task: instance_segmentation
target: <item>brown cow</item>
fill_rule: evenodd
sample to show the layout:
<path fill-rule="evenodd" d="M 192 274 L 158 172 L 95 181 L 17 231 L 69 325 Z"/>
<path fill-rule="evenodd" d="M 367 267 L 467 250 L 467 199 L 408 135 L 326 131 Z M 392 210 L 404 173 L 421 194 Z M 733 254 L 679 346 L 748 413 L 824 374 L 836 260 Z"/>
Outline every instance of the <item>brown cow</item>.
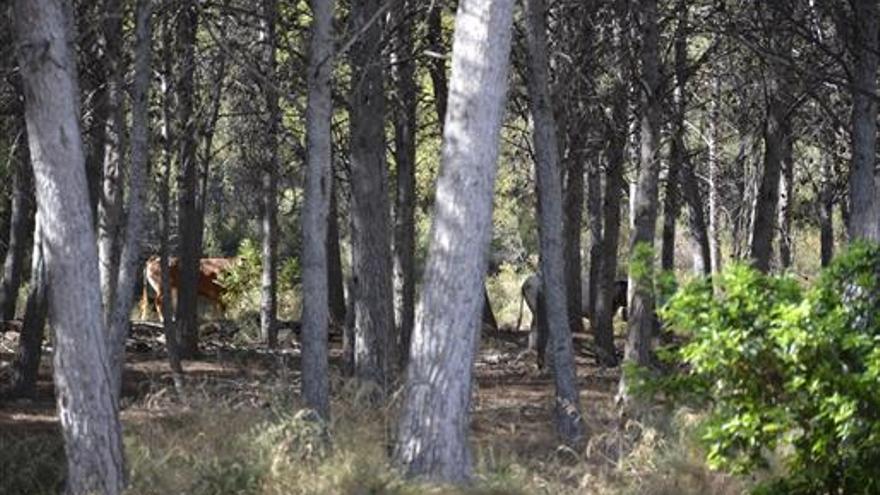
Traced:
<path fill-rule="evenodd" d="M 199 263 L 199 268 L 197 284 L 197 294 L 213 303 L 221 313 L 225 313 L 225 305 L 222 299 L 224 288 L 219 282 L 219 275 L 226 270 L 236 262 L 237 258 L 200 258 Z M 146 262 L 144 272 L 144 284 L 141 305 L 141 320 L 145 319 L 148 306 L 147 284 L 152 288 L 156 294 L 154 304 L 160 320 L 163 321 L 162 304 L 162 270 L 159 256 L 153 255 Z M 169 283 L 173 298 L 176 294 L 179 286 L 179 278 L 180 262 L 178 257 L 170 257 L 169 262 Z"/>

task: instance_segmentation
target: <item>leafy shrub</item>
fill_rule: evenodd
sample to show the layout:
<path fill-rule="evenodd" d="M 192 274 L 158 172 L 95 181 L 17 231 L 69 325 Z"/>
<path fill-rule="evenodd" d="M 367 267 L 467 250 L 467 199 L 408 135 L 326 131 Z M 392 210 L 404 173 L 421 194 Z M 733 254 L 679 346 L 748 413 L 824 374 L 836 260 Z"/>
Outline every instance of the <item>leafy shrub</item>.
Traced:
<path fill-rule="evenodd" d="M 708 406 L 710 413 L 703 429 L 710 466 L 744 473 L 766 465 L 772 453 L 783 456 L 788 476 L 764 487 L 767 493 L 880 493 L 880 295 L 880 246 L 859 244 L 837 259 L 821 276 L 817 284 L 805 291 L 792 278 L 767 276 L 741 264 L 731 267 L 717 279 L 717 294 L 707 280 L 693 282 L 678 292 L 661 312 L 664 319 L 673 329 L 690 333 L 691 341 L 674 354 L 684 362 L 686 372 L 660 382 L 661 388 L 681 401 L 696 401 Z"/>
<path fill-rule="evenodd" d="M 246 238 L 238 248 L 238 263 L 222 273 L 219 278 L 219 282 L 224 288 L 224 302 L 234 315 L 240 315 L 252 312 L 259 314 L 260 295 L 262 271 L 261 245 L 252 239 Z M 294 257 L 284 260 L 280 260 L 278 279 L 278 310 L 279 318 L 286 319 L 297 319 L 299 313 L 300 301 L 297 290 L 300 282 L 299 273 L 298 258 Z"/>

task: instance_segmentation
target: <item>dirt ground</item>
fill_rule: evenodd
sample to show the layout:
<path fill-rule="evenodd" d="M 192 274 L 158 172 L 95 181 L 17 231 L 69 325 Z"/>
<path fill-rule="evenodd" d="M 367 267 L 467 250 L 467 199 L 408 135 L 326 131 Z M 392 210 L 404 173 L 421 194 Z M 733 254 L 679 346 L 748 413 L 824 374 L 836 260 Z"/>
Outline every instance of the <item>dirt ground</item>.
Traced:
<path fill-rule="evenodd" d="M 551 453 L 557 446 L 551 420 L 553 385 L 551 377 L 537 370 L 534 354 L 525 352 L 527 333 L 497 330 L 483 332 L 481 349 L 475 367 L 476 390 L 472 419 L 472 439 L 477 446 L 523 457 L 534 456 L 536 452 Z M 211 395 L 224 398 L 235 407 L 260 409 L 268 407 L 264 384 L 274 381 L 289 381 L 298 390 L 300 361 L 297 342 L 289 338 L 279 351 L 270 351 L 258 344 L 241 343 L 241 338 L 231 339 L 223 332 L 223 325 L 214 324 L 203 336 L 198 359 L 183 362 L 188 383 L 210 389 Z M 122 418 L 126 425 L 139 424 L 183 414 L 178 404 L 167 397 L 173 390 L 159 325 L 135 323 L 128 343 L 122 402 Z M 578 334 L 575 339 L 576 358 L 583 410 L 592 440 L 592 457 L 598 462 L 610 461 L 613 449 L 603 443 L 603 432 L 614 432 L 616 422 L 613 400 L 619 378 L 619 369 L 604 369 L 597 366 L 589 348 L 592 338 Z M 0 443 L 39 433 L 59 435 L 60 431 L 56 416 L 49 355 L 50 348 L 46 345 L 35 398 L 0 402 Z M 8 381 L 8 369 L 16 350 L 17 332 L 6 332 L 0 340 L 0 380 Z M 337 389 L 343 381 L 339 376 L 341 343 L 338 337 L 331 339 L 331 367 Z"/>

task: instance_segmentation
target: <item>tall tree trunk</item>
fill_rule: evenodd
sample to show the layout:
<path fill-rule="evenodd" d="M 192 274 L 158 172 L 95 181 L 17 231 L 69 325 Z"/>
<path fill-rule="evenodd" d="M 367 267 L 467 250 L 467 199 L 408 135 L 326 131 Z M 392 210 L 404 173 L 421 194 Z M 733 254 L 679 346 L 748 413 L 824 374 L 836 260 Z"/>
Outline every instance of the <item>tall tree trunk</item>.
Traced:
<path fill-rule="evenodd" d="M 40 235 L 38 220 L 34 234 L 31 275 L 31 281 L 29 285 L 23 324 L 20 336 L 18 351 L 12 366 L 13 376 L 10 388 L 6 395 L 10 398 L 17 397 L 31 397 L 35 395 L 35 390 L 41 358 L 42 344 L 44 336 L 48 306 L 46 269 Z"/>
<path fill-rule="evenodd" d="M 269 159 L 262 172 L 262 265 L 260 314 L 261 318 L 261 336 L 271 349 L 277 346 L 276 314 L 277 310 L 277 245 L 278 241 L 277 214 L 277 186 L 280 163 L 278 144 L 281 114 L 276 87 L 276 49 L 277 41 L 276 28 L 278 12 L 276 0 L 264 0 L 264 14 L 266 26 L 267 60 L 267 68 L 266 77 L 268 81 L 264 90 L 267 105 L 269 122 L 267 134 Z"/>
<path fill-rule="evenodd" d="M 344 328 L 347 315 L 347 304 L 345 298 L 344 278 L 342 268 L 339 237 L 340 239 L 337 199 L 337 188 L 335 175 L 331 169 L 330 178 L 330 195 L 329 212 L 327 218 L 327 267 L 329 308 L 332 325 L 338 328 Z"/>
<path fill-rule="evenodd" d="M 581 283 L 581 276 L 582 270 L 580 264 L 575 265 L 573 260 L 567 268 L 569 282 L 570 306 L 569 311 L 570 319 L 572 314 L 572 306 L 591 319 L 595 314 L 595 308 L 598 289 L 598 280 L 600 268 L 601 247 L 604 227 L 602 219 L 602 182 L 600 166 L 600 160 L 590 160 L 587 172 L 587 213 L 590 234 L 589 271 L 587 290 L 586 306 L 581 308 L 583 299 Z M 576 199 L 581 201 L 577 204 L 566 204 L 566 212 L 569 218 L 574 215 L 581 216 L 583 197 L 583 163 L 569 170 L 569 174 L 577 174 L 581 178 L 569 177 L 568 189 L 578 186 L 579 192 L 569 192 L 579 198 L 570 198 L 572 202 Z M 580 222 L 578 221 L 578 231 L 566 234 L 578 238 L 578 251 L 580 246 Z M 578 287 L 572 292 L 571 283 L 576 276 L 578 281 Z M 569 254 L 574 249 L 574 245 L 569 245 Z M 582 316 L 578 313 L 578 323 Z M 579 254 L 576 261 L 580 261 Z M 569 243 L 574 241 L 570 238 Z"/>
<path fill-rule="evenodd" d="M 28 137 L 24 131 L 24 123 L 21 119 L 21 131 L 14 145 L 13 160 L 11 214 L 9 226 L 9 246 L 7 250 L 3 267 L 3 277 L 0 283 L 0 308 L 3 320 L 11 320 L 15 318 L 17 300 L 22 277 L 22 267 L 25 262 L 30 237 L 34 229 L 34 220 L 33 178 L 27 146 Z"/>
<path fill-rule="evenodd" d="M 199 243 L 197 198 L 196 119 L 194 110 L 195 98 L 194 78 L 196 33 L 198 18 L 198 8 L 196 0 L 183 0 L 177 19 L 177 36 L 179 64 L 179 77 L 176 83 L 179 151 L 178 158 L 179 162 L 177 179 L 178 205 L 179 256 L 180 260 L 176 320 L 181 357 L 193 357 L 198 351 L 198 334 L 197 293 L 196 288 L 199 265 Z"/>
<path fill-rule="evenodd" d="M 467 439 L 473 363 L 482 302 L 479 296 L 487 267 L 488 246 L 491 238 L 492 200 L 507 82 L 513 5 L 512 0 L 460 0 L 454 37 L 449 105 L 444 131 L 441 173 L 438 182 L 429 253 L 414 331 L 395 458 L 408 475 L 460 483 L 471 476 L 472 458 Z"/>
<path fill-rule="evenodd" d="M 352 235 L 353 267 L 355 289 L 355 371 L 358 378 L 375 383 L 383 393 L 387 391 L 396 363 L 394 356 L 394 331 L 390 213 L 388 198 L 388 172 L 385 159 L 384 126 L 376 124 L 384 121 L 385 110 L 383 64 L 381 60 L 381 42 L 383 23 L 378 20 L 369 22 L 382 6 L 380 0 L 353 0 L 351 10 L 352 32 L 364 32 L 351 49 L 352 80 L 351 113 Z"/>
<path fill-rule="evenodd" d="M 66 492 L 73 494 L 95 493 L 120 494 L 125 483 L 122 437 L 117 404 L 114 400 L 102 313 L 96 238 L 90 210 L 81 136 L 77 71 L 72 48 L 72 13 L 67 3 L 54 0 L 18 0 L 13 3 L 18 55 L 26 98 L 25 103 L 28 139 L 33 166 L 49 284 L 49 317 L 55 332 L 54 369 L 58 412 L 65 443 L 67 466 Z"/>
<path fill-rule="evenodd" d="M 687 213 L 693 259 L 693 270 L 696 275 L 710 275 L 712 271 L 710 241 L 703 208 L 703 200 L 694 170 L 696 165 L 685 160 L 680 171 L 682 191 L 687 208 Z"/>
<path fill-rule="evenodd" d="M 163 21 L 162 39 L 163 43 L 162 93 L 162 131 L 163 159 L 161 182 L 159 186 L 159 201 L 161 209 L 160 247 L 162 310 L 162 320 L 170 368 L 179 381 L 183 371 L 180 360 L 181 353 L 178 326 L 172 315 L 173 309 L 170 279 L 169 259 L 171 226 L 171 203 L 170 185 L 174 145 L 173 126 L 173 95 L 171 91 L 171 82 L 173 66 L 173 19 L 170 14 L 165 14 Z"/>
<path fill-rule="evenodd" d="M 855 57 L 853 74 L 852 107 L 852 162 L 849 179 L 850 210 L 849 234 L 850 240 L 865 239 L 880 242 L 880 214 L 878 210 L 880 201 L 875 184 L 875 172 L 877 129 L 877 120 L 878 24 L 878 4 L 871 0 L 856 0 L 852 3 L 854 8 L 855 26 L 851 49 Z"/>
<path fill-rule="evenodd" d="M 124 101 L 125 68 L 123 60 L 123 36 L 122 31 L 124 14 L 121 0 L 104 0 L 102 13 L 104 47 L 103 62 L 106 67 L 106 103 L 109 109 L 106 117 L 102 191 L 98 207 L 98 246 L 100 275 L 105 322 L 109 328 L 113 313 L 119 277 L 122 229 L 124 164 L 126 131 Z"/>
<path fill-rule="evenodd" d="M 418 96 L 415 80 L 415 56 L 413 44 L 412 21 L 407 17 L 415 8 L 414 0 L 400 0 L 393 12 L 397 35 L 395 69 L 395 85 L 398 100 L 394 127 L 395 143 L 394 153 L 396 168 L 394 235 L 394 278 L 396 323 L 398 328 L 399 342 L 398 356 L 403 368 L 408 360 L 414 315 L 415 293 L 415 207 L 416 181 L 415 174 L 417 110 Z"/>
<path fill-rule="evenodd" d="M 794 178 L 793 145 L 790 129 L 782 148 L 782 167 L 780 176 L 778 217 L 779 231 L 779 256 L 780 268 L 785 270 L 791 267 L 793 261 L 792 226 L 792 211 L 794 199 Z"/>
<path fill-rule="evenodd" d="M 666 271 L 672 271 L 675 267 L 675 250 L 676 228 L 677 218 L 680 211 L 679 188 L 679 176 L 681 168 L 681 162 L 675 158 L 670 157 L 667 170 L 667 179 L 665 185 L 663 208 L 663 221 L 661 237 L 661 270 Z"/>
<path fill-rule="evenodd" d="M 708 227 L 710 262 L 710 270 L 712 274 L 719 274 L 723 267 L 720 232 L 720 210 L 721 206 L 720 197 L 720 162 L 718 140 L 720 113 L 720 77 L 718 73 L 720 67 L 713 66 L 714 73 L 711 79 L 711 97 L 709 111 L 708 135 L 709 173 L 708 195 L 709 211 L 709 223 Z"/>
<path fill-rule="evenodd" d="M 540 250 L 540 268 L 542 276 L 542 292 L 546 308 L 547 324 L 549 332 L 556 389 L 555 410 L 555 423 L 557 432 L 566 444 L 574 446 L 581 442 L 585 433 L 585 427 L 581 413 L 572 341 L 569 324 L 565 285 L 562 225 L 563 220 L 561 179 L 557 135 L 549 89 L 549 62 L 547 53 L 546 10 L 543 0 L 526 0 L 526 27 L 529 68 L 528 86 L 534 129 L 533 139 L 536 157 Z"/>
<path fill-rule="evenodd" d="M 780 178 L 784 161 L 786 142 L 790 137 L 790 127 L 787 107 L 781 93 L 781 82 L 778 74 L 773 74 L 769 79 L 767 116 L 764 131 L 764 165 L 755 206 L 754 224 L 752 228 L 751 257 L 755 268 L 763 272 L 769 271 L 772 252 L 773 235 L 776 229 L 777 209 L 779 202 L 779 192 Z"/>
<path fill-rule="evenodd" d="M 449 85 L 446 70 L 446 57 L 444 57 L 445 49 L 443 41 L 442 16 L 444 1 L 435 1 L 428 15 L 428 31 L 427 36 L 431 59 L 428 69 L 432 82 L 434 99 L 441 135 L 443 135 L 447 110 L 448 90 Z M 485 284 L 483 288 L 483 295 L 484 303 L 482 317 L 482 324 L 497 330 L 497 320 L 494 314 Z"/>
<path fill-rule="evenodd" d="M 597 292 L 595 313 L 591 319 L 591 330 L 594 337 L 597 359 L 601 365 L 615 366 L 617 362 L 614 340 L 613 320 L 615 307 L 613 302 L 617 272 L 618 250 L 621 216 L 621 196 L 626 186 L 624 178 L 624 164 L 627 141 L 627 82 L 622 77 L 614 83 L 611 106 L 611 119 L 605 151 L 606 174 L 603 207 L 603 232 L 598 277 L 596 287 Z M 622 64 L 626 61 L 628 52 L 623 25 L 626 14 L 626 5 L 624 0 L 616 0 L 614 5 L 615 15 L 613 34 L 614 50 Z M 626 74 L 625 68 L 621 67 L 621 73 Z"/>
<path fill-rule="evenodd" d="M 642 111 L 640 133 L 640 166 L 634 204 L 634 229 L 631 236 L 629 270 L 632 295 L 628 307 L 628 334 L 624 359 L 632 364 L 644 366 L 650 363 L 652 337 L 655 324 L 653 279 L 654 273 L 654 240 L 657 216 L 659 163 L 660 114 L 659 31 L 657 21 L 657 0 L 640 0 L 638 4 L 639 23 L 642 29 L 641 50 Z M 628 409 L 631 399 L 624 376 L 621 376 L 619 397 L 624 411 Z"/>
<path fill-rule="evenodd" d="M 327 332 L 329 321 L 328 288 L 327 218 L 329 213 L 332 193 L 332 148 L 331 125 L 332 113 L 331 80 L 334 64 L 333 29 L 333 12 L 334 2 L 330 0 L 312 3 L 314 16 L 309 47 L 307 124 L 307 144 L 308 154 L 302 224 L 303 232 L 303 283 L 304 305 L 302 319 L 302 392 L 307 405 L 317 411 L 323 418 L 330 419 Z"/>
<path fill-rule="evenodd" d="M 820 256 L 821 266 L 825 267 L 829 265 L 833 257 L 834 245 L 833 210 L 834 204 L 833 175 L 833 155 L 831 151 L 825 151 L 822 156 L 818 214 L 820 227 Z"/>
<path fill-rule="evenodd" d="M 112 279 L 117 279 L 115 295 L 116 299 L 110 319 L 110 355 L 112 368 L 113 390 L 118 401 L 121 394 L 126 340 L 129 330 L 129 324 L 135 284 L 138 278 L 141 258 L 141 245 L 145 230 L 145 209 L 147 205 L 147 170 L 149 159 L 149 119 L 149 89 L 152 72 L 152 57 L 151 0 L 138 0 L 136 10 L 134 76 L 131 93 L 132 103 L 131 158 L 125 226 L 119 273 L 114 273 Z"/>

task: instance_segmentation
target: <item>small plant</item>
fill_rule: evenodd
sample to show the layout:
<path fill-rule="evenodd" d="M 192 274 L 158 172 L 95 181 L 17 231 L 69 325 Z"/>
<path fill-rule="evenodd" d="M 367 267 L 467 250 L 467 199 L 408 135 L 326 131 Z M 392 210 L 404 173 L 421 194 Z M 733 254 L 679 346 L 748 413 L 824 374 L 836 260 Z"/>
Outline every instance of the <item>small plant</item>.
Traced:
<path fill-rule="evenodd" d="M 821 276 L 816 286 L 805 291 L 792 278 L 766 276 L 744 265 L 735 265 L 719 276 L 717 294 L 707 280 L 692 282 L 676 294 L 662 312 L 663 320 L 674 329 L 689 334 L 691 341 L 672 356 L 681 359 L 685 373 L 661 379 L 659 387 L 679 401 L 699 402 L 710 410 L 701 435 L 707 445 L 709 465 L 741 473 L 765 466 L 773 454 L 783 457 L 787 475 L 763 487 L 764 493 L 880 493 L 880 321 L 880 246 L 859 244 L 840 257 Z"/>

